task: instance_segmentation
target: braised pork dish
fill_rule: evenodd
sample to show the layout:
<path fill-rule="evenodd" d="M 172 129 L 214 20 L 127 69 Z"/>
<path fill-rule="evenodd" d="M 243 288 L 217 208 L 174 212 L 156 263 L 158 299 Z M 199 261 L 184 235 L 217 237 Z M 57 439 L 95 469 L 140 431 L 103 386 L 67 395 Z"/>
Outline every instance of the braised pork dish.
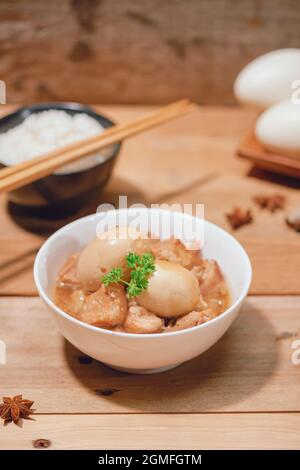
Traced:
<path fill-rule="evenodd" d="M 64 263 L 58 274 L 54 290 L 54 301 L 59 308 L 73 317 L 94 326 L 121 332 L 141 334 L 170 332 L 194 327 L 209 321 L 224 312 L 230 304 L 230 294 L 226 281 L 216 260 L 204 259 L 199 250 L 190 250 L 178 239 L 157 240 L 134 230 L 122 227 L 115 230 L 113 235 L 109 232 L 92 240 L 81 252 L 71 255 Z"/>

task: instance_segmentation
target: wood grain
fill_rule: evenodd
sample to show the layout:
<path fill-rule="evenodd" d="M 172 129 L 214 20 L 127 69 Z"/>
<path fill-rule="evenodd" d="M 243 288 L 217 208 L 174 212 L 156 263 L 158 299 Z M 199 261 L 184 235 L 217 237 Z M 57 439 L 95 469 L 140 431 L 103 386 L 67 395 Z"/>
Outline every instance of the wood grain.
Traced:
<path fill-rule="evenodd" d="M 241 143 L 237 151 L 238 156 L 250 161 L 257 167 L 273 171 L 281 174 L 285 174 L 292 177 L 300 179 L 300 160 L 294 157 L 273 153 L 266 150 L 256 137 L 254 129 Z"/>
<path fill-rule="evenodd" d="M 300 297 L 250 297 L 245 304 L 238 319 L 223 338 L 211 349 L 197 358 L 167 373 L 149 376 L 135 376 L 115 371 L 96 361 L 89 362 L 82 354 L 62 338 L 38 298 L 0 298 L 1 332 L 0 336 L 7 346 L 7 364 L 0 367 L 0 395 L 10 396 L 21 393 L 29 399 L 34 400 L 38 413 L 100 413 L 213 412 L 259 412 L 300 411 L 300 367 L 292 364 L 292 342 L 300 337 L 300 323 L 299 318 Z"/>
<path fill-rule="evenodd" d="M 279 187 L 270 182 L 257 179 L 246 178 L 236 174 L 226 173 L 218 174 L 204 185 L 200 185 L 180 193 L 180 203 L 185 204 L 191 204 L 200 203 L 204 204 L 205 218 L 231 232 L 242 244 L 249 254 L 253 268 L 253 279 L 250 294 L 299 294 L 300 258 L 300 237 L 298 233 L 288 228 L 285 221 L 286 213 L 300 206 L 299 190 L 293 188 Z M 279 192 L 287 197 L 287 206 L 285 210 L 271 213 L 256 206 L 253 199 L 255 195 L 266 194 L 271 194 Z M 236 205 L 245 208 L 250 208 L 254 219 L 253 223 L 235 231 L 231 230 L 225 216 Z M 165 202 L 171 203 L 176 201 L 175 196 L 165 198 Z"/>
<path fill-rule="evenodd" d="M 8 425 L 1 431 L 0 449 L 33 449 L 33 441 L 43 438 L 52 442 L 48 450 L 77 449 L 83 450 L 92 449 L 138 449 L 268 449 L 299 449 L 300 443 L 300 413 L 292 413 L 288 414 L 260 414 L 256 415 L 234 414 L 213 414 L 209 415 L 201 414 L 189 415 L 183 414 L 173 415 L 157 414 L 149 415 L 64 415 L 36 416 L 35 421 L 24 421 L 22 428 L 14 425 Z"/>
<path fill-rule="evenodd" d="M 251 170 L 250 164 L 233 157 L 241 136 L 251 127 L 255 115 L 251 112 L 235 108 L 200 108 L 196 113 L 131 139 L 124 145 L 111 180 L 101 198 L 91 201 L 88 207 L 71 217 L 46 215 L 43 220 L 35 218 L 0 197 L 0 322 L 0 339 L 7 345 L 7 364 L 0 367 L 0 396 L 22 393 L 27 398 L 34 400 L 38 414 L 35 421 L 23 423 L 22 429 L 12 424 L 1 429 L 0 449 L 32 448 L 32 441 L 41 438 L 51 439 L 53 449 L 142 448 L 299 448 L 300 384 L 300 367 L 292 364 L 292 342 L 300 338 L 300 242 L 299 235 L 286 227 L 284 222 L 285 212 L 270 214 L 255 207 L 252 200 L 254 194 L 281 192 L 287 196 L 287 211 L 299 206 L 299 187 L 294 181 Z M 205 218 L 229 230 L 224 214 L 236 204 L 252 208 L 255 222 L 234 233 L 249 253 L 254 271 L 251 295 L 247 300 L 238 319 L 223 338 L 210 351 L 168 373 L 150 376 L 133 376 L 120 373 L 86 357 L 63 339 L 37 297 L 36 292 L 32 277 L 32 267 L 36 251 L 47 236 L 70 220 L 95 211 L 101 202 L 117 203 L 119 194 L 128 195 L 128 203 L 205 203 Z M 99 110 L 120 122 L 126 122 L 155 108 L 150 107 L 100 106 Z M 1 106 L 0 114 L 12 108 Z"/>
<path fill-rule="evenodd" d="M 0 18 L 1 24 L 0 48 L 1 52 L 0 75 L 7 85 L 7 97 L 11 102 L 63 100 L 88 102 L 157 103 L 167 102 L 185 96 L 202 103 L 233 103 L 233 81 L 240 69 L 258 55 L 283 47 L 298 47 L 300 41 L 298 4 L 296 0 L 285 2 L 278 0 L 244 0 L 240 2 L 233 0 L 188 0 L 188 8 L 183 0 L 100 0 L 57 0 L 21 1 L 1 0 Z"/>
<path fill-rule="evenodd" d="M 190 115 L 129 140 L 124 145 L 111 180 L 101 197 L 91 201 L 89 205 L 72 217 L 54 217 L 46 216 L 43 220 L 34 218 L 15 206 L 8 204 L 5 196 L 0 196 L 0 295 L 37 295 L 32 276 L 32 266 L 35 252 L 47 235 L 71 220 L 95 211 L 99 204 L 106 202 L 118 204 L 118 194 L 128 195 L 128 204 L 139 202 L 148 205 L 152 203 L 205 203 L 205 218 L 230 230 L 224 215 L 236 204 L 252 208 L 256 221 L 234 233 L 250 254 L 254 272 L 251 294 L 300 294 L 300 236 L 287 227 L 284 221 L 285 213 L 300 204 L 299 187 L 289 180 L 272 178 L 268 175 L 248 173 L 251 167 L 247 162 L 241 161 L 234 156 L 240 137 L 250 127 L 254 117 L 253 112 L 235 108 L 201 108 Z M 280 192 L 287 196 L 287 210 L 273 214 L 259 210 L 254 206 L 252 196 L 265 193 Z M 123 106 L 102 106 L 96 108 L 118 121 L 126 122 L 153 109 L 146 106 L 127 107 Z M 12 108 L 0 107 L 1 112 Z"/>

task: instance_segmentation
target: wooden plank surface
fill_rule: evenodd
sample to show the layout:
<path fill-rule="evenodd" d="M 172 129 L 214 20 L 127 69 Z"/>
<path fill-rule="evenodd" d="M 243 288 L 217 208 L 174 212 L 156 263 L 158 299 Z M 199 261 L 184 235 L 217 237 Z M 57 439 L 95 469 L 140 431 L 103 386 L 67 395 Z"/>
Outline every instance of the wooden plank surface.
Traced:
<path fill-rule="evenodd" d="M 279 188 L 274 188 L 274 184 L 256 179 L 247 179 L 238 175 L 226 173 L 218 174 L 204 185 L 192 188 L 180 194 L 180 203 L 204 203 L 205 218 L 230 231 L 242 244 L 249 254 L 253 267 L 253 279 L 250 294 L 299 294 L 300 284 L 300 234 L 287 227 L 284 214 L 300 206 L 299 192 L 295 189 Z M 255 195 L 273 193 L 277 191 L 287 197 L 287 205 L 286 210 L 273 213 L 258 208 L 254 203 L 253 199 Z M 244 208 L 251 208 L 254 220 L 252 224 L 245 226 L 238 230 L 232 232 L 228 226 L 225 214 L 231 210 L 234 204 Z M 170 203 L 175 201 L 174 196 L 165 200 Z"/>
<path fill-rule="evenodd" d="M 293 413 L 283 414 L 213 414 L 209 415 L 203 414 L 188 415 L 184 414 L 170 415 L 88 415 L 37 415 L 34 421 L 23 422 L 22 428 L 12 425 L 6 426 L 5 432 L 1 432 L 0 443 L 0 449 L 34 449 L 34 442 L 38 439 L 46 439 L 50 441 L 49 450 L 74 449 L 86 450 L 91 449 L 193 449 L 300 449 L 300 414 Z"/>
<path fill-rule="evenodd" d="M 41 438 L 51 439 L 51 448 L 272 448 L 299 448 L 300 385 L 300 366 L 292 363 L 292 342 L 300 338 L 300 236 L 285 225 L 285 212 L 300 206 L 299 187 L 294 181 L 251 171 L 250 165 L 235 158 L 234 153 L 240 138 L 249 130 L 254 118 L 253 113 L 237 108 L 200 108 L 195 113 L 129 140 L 124 144 L 112 178 L 103 194 L 72 218 L 94 212 L 101 202 L 117 203 L 119 194 L 127 194 L 129 203 L 204 203 L 206 218 L 230 231 L 224 214 L 235 205 L 252 208 L 255 222 L 234 233 L 248 251 L 253 266 L 254 276 L 250 294 L 237 320 L 224 337 L 211 349 L 199 357 L 173 370 L 160 375 L 134 376 L 115 371 L 96 361 L 90 361 L 63 339 L 37 297 L 32 275 L 32 266 L 36 252 L 45 238 L 73 218 L 45 219 L 41 221 L 27 216 L 22 210 L 7 203 L 6 195 L 0 197 L 0 337 L 7 345 L 7 364 L 0 367 L 0 396 L 22 393 L 26 398 L 34 400 L 38 415 L 33 422 L 24 422 L 22 428 L 12 425 L 0 428 L 0 448 L 32 448 L 32 441 Z M 272 214 L 253 206 L 253 195 L 277 191 L 287 195 L 287 210 Z M 119 122 L 128 120 L 152 109 L 148 107 L 102 106 L 98 108 Z M 8 107 L 1 107 L 3 114 Z"/>
<path fill-rule="evenodd" d="M 0 367 L 1 394 L 10 396 L 21 393 L 29 399 L 34 400 L 39 413 L 92 413 L 221 412 L 257 412 L 300 411 L 300 366 L 293 365 L 291 361 L 293 340 L 300 339 L 300 297 L 250 297 L 245 304 L 238 319 L 223 338 L 209 351 L 171 371 L 159 375 L 135 376 L 115 371 L 96 361 L 87 364 L 80 352 L 64 340 L 38 298 L 0 298 L 1 324 L 1 338 L 7 344 L 7 364 Z"/>
<path fill-rule="evenodd" d="M 187 0 L 134 0 L 57 0 L 21 1 L 1 0 L 0 18 L 1 24 L 0 48 L 3 59 L 0 65 L 0 75 L 7 85 L 7 94 L 10 101 L 39 101 L 62 100 L 90 102 L 97 100 L 102 102 L 159 103 L 184 95 L 203 103 L 233 103 L 233 81 L 240 69 L 260 54 L 284 47 L 298 47 L 300 39 L 299 24 L 300 16 L 297 1 L 247 0 L 240 2 L 233 0 Z"/>
<path fill-rule="evenodd" d="M 253 113 L 237 108 L 200 108 L 196 112 L 129 140 L 124 145 L 112 178 L 103 195 L 73 217 L 77 218 L 88 213 L 93 213 L 102 202 L 118 203 L 118 194 L 128 195 L 128 204 L 141 202 L 147 205 L 153 203 L 204 203 L 206 218 L 230 230 L 224 215 L 236 204 L 252 208 L 256 221 L 234 233 L 249 252 L 254 270 L 254 277 L 251 289 L 251 294 L 300 294 L 299 274 L 300 270 L 300 236 L 285 225 L 283 212 L 272 214 L 258 210 L 253 204 L 252 196 L 266 192 L 281 192 L 287 196 L 287 211 L 300 205 L 299 188 L 296 183 L 286 179 L 264 180 L 261 174 L 253 174 L 246 178 L 250 168 L 248 163 L 239 161 L 234 155 L 239 140 L 249 127 L 254 117 Z M 34 255 L 46 236 L 72 219 L 62 218 L 41 221 L 25 215 L 23 211 L 7 203 L 6 196 L 0 196 L 0 295 L 37 295 L 31 274 Z M 103 106 L 97 108 L 118 121 L 126 121 L 152 109 L 148 107 L 133 107 Z M 2 113 L 11 108 L 1 107 Z"/>

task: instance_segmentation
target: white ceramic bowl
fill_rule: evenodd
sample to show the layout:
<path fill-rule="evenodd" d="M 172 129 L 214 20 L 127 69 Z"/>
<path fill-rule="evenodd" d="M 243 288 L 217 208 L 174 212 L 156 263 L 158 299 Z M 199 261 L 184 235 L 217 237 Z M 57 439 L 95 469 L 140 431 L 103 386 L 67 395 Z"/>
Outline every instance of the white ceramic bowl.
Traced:
<path fill-rule="evenodd" d="M 55 319 L 61 333 L 67 340 L 84 353 L 114 368 L 134 373 L 148 373 L 159 372 L 170 369 L 201 354 L 215 344 L 227 330 L 236 317 L 247 294 L 251 280 L 251 265 L 248 257 L 242 246 L 229 234 L 214 224 L 195 218 L 190 215 L 183 215 L 175 212 L 163 211 L 170 216 L 175 224 L 183 217 L 190 218 L 199 230 L 199 236 L 204 233 L 203 256 L 217 260 L 230 286 L 232 297 L 232 304 L 225 312 L 218 317 L 206 323 L 190 329 L 160 334 L 148 334 L 142 335 L 116 332 L 92 326 L 75 319 L 53 304 L 52 293 L 57 273 L 65 259 L 72 253 L 80 251 L 96 234 L 96 227 L 102 214 L 96 214 L 82 218 L 65 226 L 48 238 L 39 251 L 35 261 L 34 270 L 34 278 L 40 296 L 48 310 Z M 151 219 L 161 217 L 162 211 L 159 209 L 138 209 L 143 216 L 148 216 L 151 210 Z M 136 216 L 136 209 L 120 209 L 118 213 L 125 212 L 129 217 Z"/>

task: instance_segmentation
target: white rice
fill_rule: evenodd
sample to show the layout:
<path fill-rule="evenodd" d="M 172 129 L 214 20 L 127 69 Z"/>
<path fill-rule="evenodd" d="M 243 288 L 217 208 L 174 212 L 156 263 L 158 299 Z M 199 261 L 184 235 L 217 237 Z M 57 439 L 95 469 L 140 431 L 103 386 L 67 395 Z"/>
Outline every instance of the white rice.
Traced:
<path fill-rule="evenodd" d="M 86 138 L 91 137 L 103 132 L 103 127 L 94 119 L 88 115 L 83 113 L 79 113 L 72 116 L 61 110 L 48 110 L 41 112 L 31 114 L 20 124 L 4 133 L 0 133 L 0 162 L 9 166 L 22 162 L 64 146 Z M 89 156 L 78 161 L 67 165 L 56 171 L 56 173 L 70 173 L 89 168 L 105 160 L 105 153 L 103 150 L 102 155 L 98 155 Z"/>

